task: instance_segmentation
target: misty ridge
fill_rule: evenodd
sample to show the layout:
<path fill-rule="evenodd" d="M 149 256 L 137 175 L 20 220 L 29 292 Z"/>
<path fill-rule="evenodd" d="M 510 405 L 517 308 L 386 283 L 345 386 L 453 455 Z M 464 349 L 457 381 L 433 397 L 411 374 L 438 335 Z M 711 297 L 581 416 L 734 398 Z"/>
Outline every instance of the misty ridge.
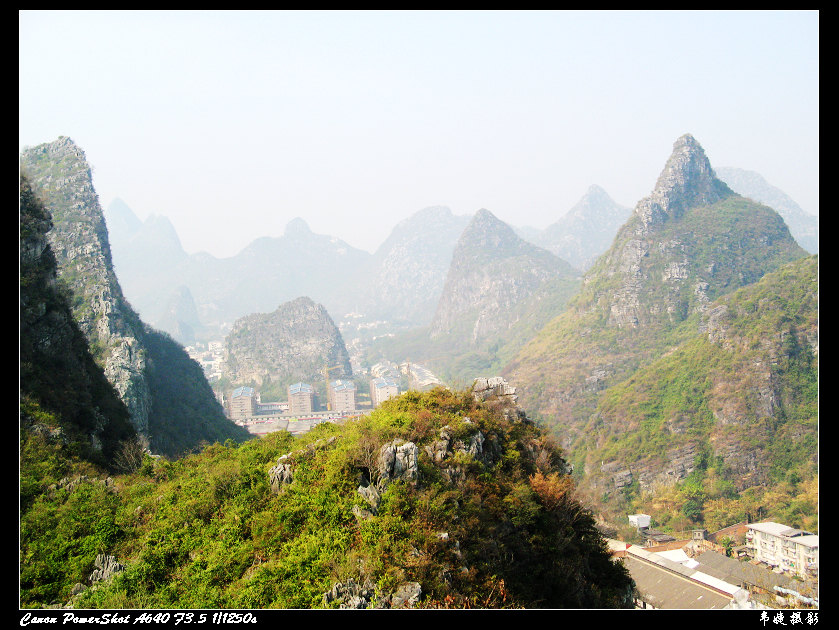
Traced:
<path fill-rule="evenodd" d="M 125 202 L 117 198 L 104 209 L 114 266 L 125 295 L 144 320 L 186 345 L 221 338 L 237 318 L 253 313 L 270 313 L 280 304 L 304 295 L 324 305 L 337 323 L 352 313 L 354 322 L 379 327 L 383 335 L 431 324 L 457 242 L 473 217 L 455 214 L 445 205 L 422 209 L 394 226 L 388 238 L 372 253 L 353 247 L 337 235 L 315 234 L 300 216 L 289 222 L 282 237 L 258 237 L 233 257 L 219 258 L 204 252 L 187 254 L 171 222 L 165 216 L 152 214 L 143 222 Z M 633 209 L 615 202 L 601 187 L 592 184 L 577 204 L 544 229 L 522 226 L 509 226 L 527 243 L 545 249 L 583 274 L 609 246 L 620 226 L 628 219 Z M 755 172 L 723 166 L 715 171 L 737 193 L 773 207 L 785 219 L 795 239 L 810 253 L 818 253 L 818 217 L 804 212 L 791 198 Z"/>

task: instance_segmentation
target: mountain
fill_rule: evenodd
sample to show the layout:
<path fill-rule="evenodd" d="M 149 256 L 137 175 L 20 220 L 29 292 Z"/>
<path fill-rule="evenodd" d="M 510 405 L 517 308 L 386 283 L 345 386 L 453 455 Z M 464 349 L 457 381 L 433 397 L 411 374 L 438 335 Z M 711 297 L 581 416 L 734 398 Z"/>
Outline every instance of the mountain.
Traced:
<path fill-rule="evenodd" d="M 425 326 L 431 321 L 438 302 L 458 239 L 471 217 L 454 215 L 448 207 L 435 206 L 423 209 L 397 224 L 388 237 L 377 250 L 359 277 L 360 282 L 355 290 L 357 309 L 371 319 L 384 319 L 404 325 Z"/>
<path fill-rule="evenodd" d="M 177 342 L 185 346 L 193 345 L 196 340 L 196 333 L 204 330 L 200 321 L 196 305 L 189 289 L 185 286 L 179 286 L 170 295 L 165 312 L 157 322 L 162 329 L 168 331 Z"/>
<path fill-rule="evenodd" d="M 529 239 L 536 244 L 544 248 L 583 271 L 589 268 L 596 258 L 609 248 L 618 230 L 625 222 L 631 214 L 631 209 L 617 204 L 600 186 L 592 185 L 578 203 L 567 212 L 563 217 Z"/>
<path fill-rule="evenodd" d="M 770 184 L 759 174 L 755 172 L 731 167 L 721 167 L 716 170 L 718 177 L 725 182 L 738 194 L 769 206 L 778 212 L 784 219 L 794 237 L 801 246 L 811 254 L 818 253 L 818 235 L 819 221 L 818 217 L 807 213 L 788 195 L 776 187 Z"/>
<path fill-rule="evenodd" d="M 172 455 L 194 448 L 202 441 L 249 438 L 246 433 L 227 419 L 199 367 L 173 339 L 146 325 L 125 299 L 113 268 L 105 220 L 93 185 L 91 172 L 83 151 L 69 138 L 61 137 L 55 141 L 24 150 L 20 157 L 21 171 L 51 214 L 53 225 L 46 236 L 57 262 L 59 280 L 69 296 L 73 317 L 86 338 L 92 354 L 128 409 L 133 426 L 148 442 L 152 451 Z"/>
<path fill-rule="evenodd" d="M 519 389 L 523 406 L 552 428 L 574 459 L 586 438 L 587 426 L 606 389 L 631 379 L 636 371 L 678 348 L 688 333 L 680 324 L 690 317 L 704 314 L 717 298 L 761 279 L 767 273 L 807 255 L 795 242 L 782 218 L 772 209 L 737 195 L 717 178 L 701 146 L 691 135 L 678 138 L 652 193 L 638 202 L 630 219 L 620 229 L 611 248 L 601 256 L 585 276 L 580 292 L 572 299 L 568 309 L 543 328 L 505 369 L 504 376 Z"/>
<path fill-rule="evenodd" d="M 474 344 L 502 334 L 521 318 L 521 306 L 532 299 L 538 299 L 539 293 L 549 281 L 559 278 L 574 278 L 577 274 L 569 265 L 552 254 L 521 239 L 512 228 L 485 209 L 481 209 L 474 216 L 458 240 L 430 329 L 430 336 L 434 338 L 446 335 L 455 335 L 464 341 Z"/>
<path fill-rule="evenodd" d="M 27 452 L 27 445 L 36 443 L 41 439 L 64 444 L 72 455 L 114 469 L 118 454 L 125 444 L 135 440 L 137 434 L 130 421 L 129 411 L 90 353 L 86 339 L 73 317 L 67 295 L 58 282 L 56 261 L 46 235 L 52 227 L 52 216 L 34 194 L 26 178 L 21 177 L 20 190 L 20 377 L 22 454 Z M 30 488 L 21 483 L 22 502 L 26 503 Z"/>
<path fill-rule="evenodd" d="M 114 269 L 124 293 L 143 320 L 154 325 L 178 338 L 178 327 L 168 327 L 172 323 L 167 316 L 170 296 L 179 289 L 176 270 L 186 265 L 189 259 L 171 222 L 165 216 L 151 215 L 142 223 L 122 200 L 117 199 L 108 206 L 105 216 L 111 248 Z"/>
<path fill-rule="evenodd" d="M 575 446 L 575 464 L 586 473 L 581 489 L 588 496 L 631 509 L 626 499 L 665 495 L 674 484 L 681 484 L 681 514 L 714 530 L 773 510 L 777 520 L 817 530 L 817 502 L 808 504 L 802 499 L 807 485 L 818 481 L 818 260 L 814 255 L 789 263 L 749 285 L 723 296 L 682 324 L 684 341 L 634 372 L 631 377 L 600 392 L 597 408 L 585 424 L 582 439 Z M 675 518 L 663 510 L 654 516 L 660 525 Z M 644 506 L 647 510 L 656 502 L 647 500 Z"/>
<path fill-rule="evenodd" d="M 339 368 L 329 372 L 329 378 L 351 378 L 352 372 L 348 354 L 340 332 L 324 307 L 307 297 L 301 297 L 281 305 L 270 313 L 251 314 L 236 321 L 226 339 L 227 355 L 223 376 L 232 384 L 257 386 L 264 397 L 277 396 L 281 401 L 286 396 L 286 386 L 302 381 L 317 385 L 325 380 L 324 368 Z"/>
<path fill-rule="evenodd" d="M 380 356 L 392 360 L 413 362 L 431 366 L 435 374 L 449 383 L 467 386 L 479 375 L 505 364 L 538 329 L 563 309 L 568 299 L 578 287 L 578 272 L 563 260 L 519 237 L 511 227 L 483 208 L 474 215 L 458 239 L 431 324 L 402 332 L 374 342 L 368 357 L 374 363 Z"/>

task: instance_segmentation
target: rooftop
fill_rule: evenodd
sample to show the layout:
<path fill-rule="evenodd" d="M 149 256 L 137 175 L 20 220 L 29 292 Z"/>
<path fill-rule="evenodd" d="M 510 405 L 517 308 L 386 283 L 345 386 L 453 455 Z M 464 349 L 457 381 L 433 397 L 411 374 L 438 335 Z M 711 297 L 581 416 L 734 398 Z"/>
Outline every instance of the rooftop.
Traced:
<path fill-rule="evenodd" d="M 746 598 L 746 594 L 744 590 L 721 579 L 657 554 L 633 545 L 626 550 L 624 562 L 636 584 L 638 591 L 646 602 L 657 608 L 672 609 L 719 609 L 731 607 L 733 600 Z"/>
<path fill-rule="evenodd" d="M 301 393 L 308 394 L 313 392 L 312 386 L 306 383 L 300 382 L 289 386 L 288 391 L 290 395 Z"/>
<path fill-rule="evenodd" d="M 252 387 L 243 386 L 235 389 L 232 394 L 232 398 L 242 397 L 245 396 L 249 397 L 254 395 L 254 388 Z"/>

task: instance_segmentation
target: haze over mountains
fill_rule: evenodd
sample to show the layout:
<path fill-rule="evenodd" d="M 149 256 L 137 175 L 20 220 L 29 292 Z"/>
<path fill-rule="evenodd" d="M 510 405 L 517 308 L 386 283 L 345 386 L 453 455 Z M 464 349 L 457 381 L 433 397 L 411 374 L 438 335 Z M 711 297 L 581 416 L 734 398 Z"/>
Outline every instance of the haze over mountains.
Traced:
<path fill-rule="evenodd" d="M 283 236 L 258 238 L 234 257 L 220 259 L 206 253 L 186 253 L 171 223 L 164 216 L 152 215 L 142 222 L 122 200 L 115 199 L 105 210 L 114 264 L 125 294 L 142 317 L 187 345 L 208 335 L 219 337 L 236 318 L 255 312 L 271 312 L 280 304 L 305 294 L 325 306 L 336 322 L 347 312 L 361 313 L 370 320 L 385 320 L 400 329 L 429 325 L 437 309 L 456 244 L 472 218 L 467 215 L 455 215 L 445 205 L 425 208 L 395 225 L 390 235 L 373 254 L 354 248 L 335 236 L 314 234 L 302 217 L 289 222 Z M 582 273 L 610 246 L 620 226 L 629 218 L 632 210 L 613 201 L 604 189 L 592 184 L 577 204 L 544 229 L 510 226 L 524 239 L 551 252 Z M 818 252 L 818 218 L 806 214 L 792 200 L 755 173 L 731 168 L 719 169 L 718 176 L 739 193 L 772 206 L 786 220 L 794 237 L 810 254 Z"/>

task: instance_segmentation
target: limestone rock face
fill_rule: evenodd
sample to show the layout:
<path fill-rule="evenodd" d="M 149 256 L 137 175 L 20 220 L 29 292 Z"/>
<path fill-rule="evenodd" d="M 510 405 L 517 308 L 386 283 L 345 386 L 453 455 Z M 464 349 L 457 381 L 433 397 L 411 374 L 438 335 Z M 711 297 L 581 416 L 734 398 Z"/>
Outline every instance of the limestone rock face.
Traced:
<path fill-rule="evenodd" d="M 273 312 L 266 314 L 258 313 L 241 318 L 235 322 L 227 338 L 226 375 L 235 383 L 254 382 L 261 385 L 267 378 L 274 383 L 280 382 L 286 385 L 301 381 L 318 382 L 324 381 L 323 368 L 337 366 L 341 369 L 329 372 L 329 378 L 350 378 L 352 374 L 349 358 L 341 333 L 323 306 L 306 297 L 302 297 L 281 305 Z"/>
<path fill-rule="evenodd" d="M 125 301 L 112 266 L 107 231 L 98 198 L 93 186 L 91 172 L 84 153 L 70 138 L 60 137 L 57 141 L 25 149 L 21 156 L 21 169 L 29 178 L 34 189 L 51 210 L 54 224 L 48 235 L 59 269 L 59 275 L 68 285 L 76 299 L 73 305 L 73 315 L 92 347 L 102 349 L 97 358 L 130 412 L 132 422 L 139 432 L 148 434 L 151 395 L 144 374 L 146 367 L 146 356 L 142 349 L 142 325 Z"/>
<path fill-rule="evenodd" d="M 113 268 L 106 224 L 92 181 L 91 170 L 84 153 L 70 138 L 61 137 L 56 141 L 25 149 L 20 156 L 21 171 L 52 216 L 52 226 L 47 237 L 57 265 L 57 275 L 71 296 L 72 318 L 84 335 L 91 354 L 129 411 L 131 424 L 153 451 L 176 456 L 197 446 L 201 441 L 250 438 L 247 432 L 226 419 L 199 365 L 171 338 L 145 325 L 124 297 Z M 35 254 L 41 247 L 40 243 L 30 253 Z"/>
<path fill-rule="evenodd" d="M 404 442 L 400 440 L 385 444 L 380 451 L 378 470 L 380 480 L 395 481 L 403 481 L 414 484 L 418 482 L 418 446 L 412 442 Z"/>
<path fill-rule="evenodd" d="M 124 571 L 125 567 L 118 562 L 114 556 L 98 554 L 94 562 L 95 569 L 91 574 L 89 578 L 91 582 L 103 581 L 109 579 L 118 573 Z"/>
<path fill-rule="evenodd" d="M 701 146 L 690 134 L 685 134 L 674 143 L 673 151 L 658 179 L 655 188 L 652 193 L 637 204 L 634 213 L 641 218 L 643 231 L 670 218 L 679 218 L 687 208 L 712 205 L 733 192 L 723 182 L 716 178 L 710 163 Z"/>

